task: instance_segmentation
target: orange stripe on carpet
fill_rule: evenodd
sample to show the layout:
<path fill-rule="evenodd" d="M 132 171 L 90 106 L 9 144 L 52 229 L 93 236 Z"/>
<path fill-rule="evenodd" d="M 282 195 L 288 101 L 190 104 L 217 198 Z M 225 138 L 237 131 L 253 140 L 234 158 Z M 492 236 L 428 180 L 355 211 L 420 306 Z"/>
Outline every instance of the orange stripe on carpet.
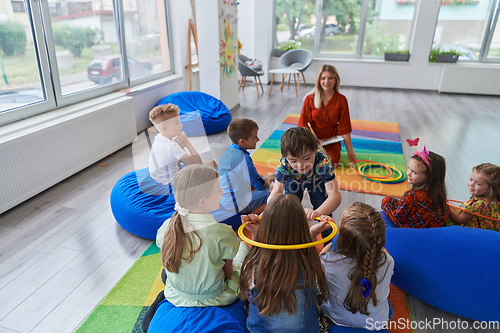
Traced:
<path fill-rule="evenodd" d="M 410 325 L 405 324 L 411 322 L 411 318 L 408 306 L 407 298 L 407 294 L 403 291 L 397 287 L 392 284 L 390 286 L 390 292 L 388 298 L 394 311 L 393 316 L 388 324 L 388 331 L 391 333 L 411 333 L 414 331 L 409 327 L 405 327 Z M 400 323 L 405 322 L 404 327 Z"/>
<path fill-rule="evenodd" d="M 398 123 L 389 122 L 369 121 L 363 120 L 351 119 L 352 130 L 359 130 L 372 131 L 390 133 L 395 133 L 399 134 L 399 127 Z"/>

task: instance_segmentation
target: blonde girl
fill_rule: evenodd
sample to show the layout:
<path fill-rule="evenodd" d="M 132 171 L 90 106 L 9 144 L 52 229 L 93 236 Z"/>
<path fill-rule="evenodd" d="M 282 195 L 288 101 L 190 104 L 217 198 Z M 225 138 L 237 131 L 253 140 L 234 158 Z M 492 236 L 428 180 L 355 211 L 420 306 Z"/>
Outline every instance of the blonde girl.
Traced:
<path fill-rule="evenodd" d="M 253 246 L 242 267 L 240 283 L 241 297 L 250 302 L 246 328 L 251 332 L 286 332 L 290 333 L 319 332 L 318 313 L 318 302 L 327 298 L 326 280 L 317 251 L 314 247 L 294 250 L 272 250 Z M 326 218 L 310 231 L 305 212 L 298 198 L 293 195 L 278 194 L 268 204 L 263 212 L 258 231 L 254 239 L 259 242 L 280 245 L 287 245 L 309 243 L 321 231 L 328 228 Z M 243 221 L 253 219 L 257 221 L 258 217 L 254 215 L 249 217 L 243 216 Z"/>
<path fill-rule="evenodd" d="M 238 297 L 239 274 L 242 262 L 249 250 L 247 245 L 242 244 L 230 226 L 216 222 L 209 212 L 218 208 L 222 192 L 217 171 L 210 167 L 202 165 L 192 165 L 182 169 L 176 174 L 174 192 L 176 203 L 176 212 L 160 228 L 157 235 L 157 243 L 161 250 L 161 260 L 167 276 L 164 294 L 166 299 L 175 306 L 192 307 L 222 306 L 233 303 Z"/>
<path fill-rule="evenodd" d="M 470 199 L 460 206 L 468 211 L 497 219 L 500 219 L 500 167 L 489 163 L 483 163 L 473 168 L 468 184 L 469 191 L 471 195 Z M 455 224 L 473 228 L 489 229 L 491 230 L 500 231 L 500 222 L 477 216 L 464 211 L 457 212 L 450 207 L 449 212 L 451 218 Z"/>
<path fill-rule="evenodd" d="M 392 309 L 387 298 L 390 290 L 390 282 L 394 269 L 394 260 L 389 254 L 383 251 L 385 240 L 385 226 L 380 214 L 372 207 L 359 201 L 350 206 L 343 212 L 339 225 L 339 233 L 336 243 L 333 241 L 321 251 L 321 261 L 324 266 L 330 295 L 327 302 L 321 306 L 325 316 L 338 325 L 362 328 L 367 328 L 367 321 L 370 317 L 375 322 L 381 322 L 388 321 L 392 315 Z"/>

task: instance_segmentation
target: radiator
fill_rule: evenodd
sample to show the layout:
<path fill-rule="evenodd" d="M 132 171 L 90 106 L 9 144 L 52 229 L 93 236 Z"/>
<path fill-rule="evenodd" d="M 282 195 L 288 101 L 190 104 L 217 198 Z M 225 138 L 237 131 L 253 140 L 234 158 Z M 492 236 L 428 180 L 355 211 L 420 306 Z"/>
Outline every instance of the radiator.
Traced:
<path fill-rule="evenodd" d="M 59 182 L 132 142 L 136 136 L 135 114 L 133 108 L 132 97 L 121 97 L 116 99 L 80 110 L 70 112 L 70 114 L 60 116 L 55 119 L 22 131 L 18 134 L 11 135 L 0 138 L 0 214 Z M 61 113 L 61 109 L 54 112 Z"/>
<path fill-rule="evenodd" d="M 475 64 L 459 64 L 448 64 L 444 65 L 438 91 L 441 92 L 476 94 L 491 95 L 500 95 L 500 65 L 496 64 Z"/>

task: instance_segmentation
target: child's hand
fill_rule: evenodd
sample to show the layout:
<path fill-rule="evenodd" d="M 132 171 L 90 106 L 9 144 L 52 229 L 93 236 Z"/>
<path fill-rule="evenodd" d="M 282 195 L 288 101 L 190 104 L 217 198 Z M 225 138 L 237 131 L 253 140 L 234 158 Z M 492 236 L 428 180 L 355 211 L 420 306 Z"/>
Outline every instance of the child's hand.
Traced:
<path fill-rule="evenodd" d="M 259 216 L 255 214 L 251 214 L 247 215 L 241 215 L 241 219 L 242 223 L 253 224 L 259 224 Z"/>
<path fill-rule="evenodd" d="M 250 214 L 248 215 L 242 215 L 241 218 L 242 223 L 247 223 L 246 228 L 250 231 L 252 235 L 252 239 L 255 239 L 255 237 L 258 231 L 260 222 L 259 216 L 255 214 Z"/>
<path fill-rule="evenodd" d="M 267 175 L 269 176 L 263 177 L 265 181 L 263 186 L 266 187 L 270 185 L 271 183 L 275 181 L 275 175 L 274 173 L 270 173 L 270 174 Z"/>
<path fill-rule="evenodd" d="M 308 208 L 305 208 L 304 210 L 306 214 L 308 221 L 311 221 L 315 219 L 315 218 L 320 216 L 316 211 Z"/>
<path fill-rule="evenodd" d="M 323 231 L 327 230 L 331 228 L 330 224 L 328 222 L 329 220 L 333 221 L 333 219 L 328 216 L 326 216 L 322 215 L 321 217 L 321 221 L 320 221 L 312 226 L 311 226 L 310 230 L 311 238 L 314 240 L 316 240 L 317 235 L 321 233 Z"/>
<path fill-rule="evenodd" d="M 180 148 L 185 148 L 189 142 L 189 140 L 185 132 L 182 132 L 181 134 L 175 137 L 174 137 L 172 141 L 177 143 L 182 147 Z"/>

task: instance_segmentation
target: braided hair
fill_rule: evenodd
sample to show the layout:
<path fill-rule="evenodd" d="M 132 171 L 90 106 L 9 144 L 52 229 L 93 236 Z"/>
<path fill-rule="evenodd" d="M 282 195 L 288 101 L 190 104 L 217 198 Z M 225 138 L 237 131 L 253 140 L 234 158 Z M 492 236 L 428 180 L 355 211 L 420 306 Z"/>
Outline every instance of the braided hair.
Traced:
<path fill-rule="evenodd" d="M 382 250 L 385 244 L 385 226 L 380 214 L 371 206 L 360 202 L 356 202 L 347 208 L 342 215 L 339 228 L 339 236 L 336 252 L 348 258 L 355 260 L 356 266 L 350 271 L 348 276 L 351 282 L 347 295 L 343 303 L 344 307 L 353 314 L 359 312 L 365 315 L 370 315 L 368 312 L 368 305 L 371 301 L 375 307 L 378 301 L 375 291 L 378 283 L 377 276 L 378 269 L 386 263 L 387 259 L 386 254 Z M 368 281 L 372 284 L 370 289 L 365 283 L 362 283 Z"/>
<path fill-rule="evenodd" d="M 486 182 L 489 188 L 484 198 L 491 202 L 500 202 L 500 167 L 490 163 L 483 163 L 473 168 L 473 170 L 478 172 L 484 175 L 486 179 Z"/>

